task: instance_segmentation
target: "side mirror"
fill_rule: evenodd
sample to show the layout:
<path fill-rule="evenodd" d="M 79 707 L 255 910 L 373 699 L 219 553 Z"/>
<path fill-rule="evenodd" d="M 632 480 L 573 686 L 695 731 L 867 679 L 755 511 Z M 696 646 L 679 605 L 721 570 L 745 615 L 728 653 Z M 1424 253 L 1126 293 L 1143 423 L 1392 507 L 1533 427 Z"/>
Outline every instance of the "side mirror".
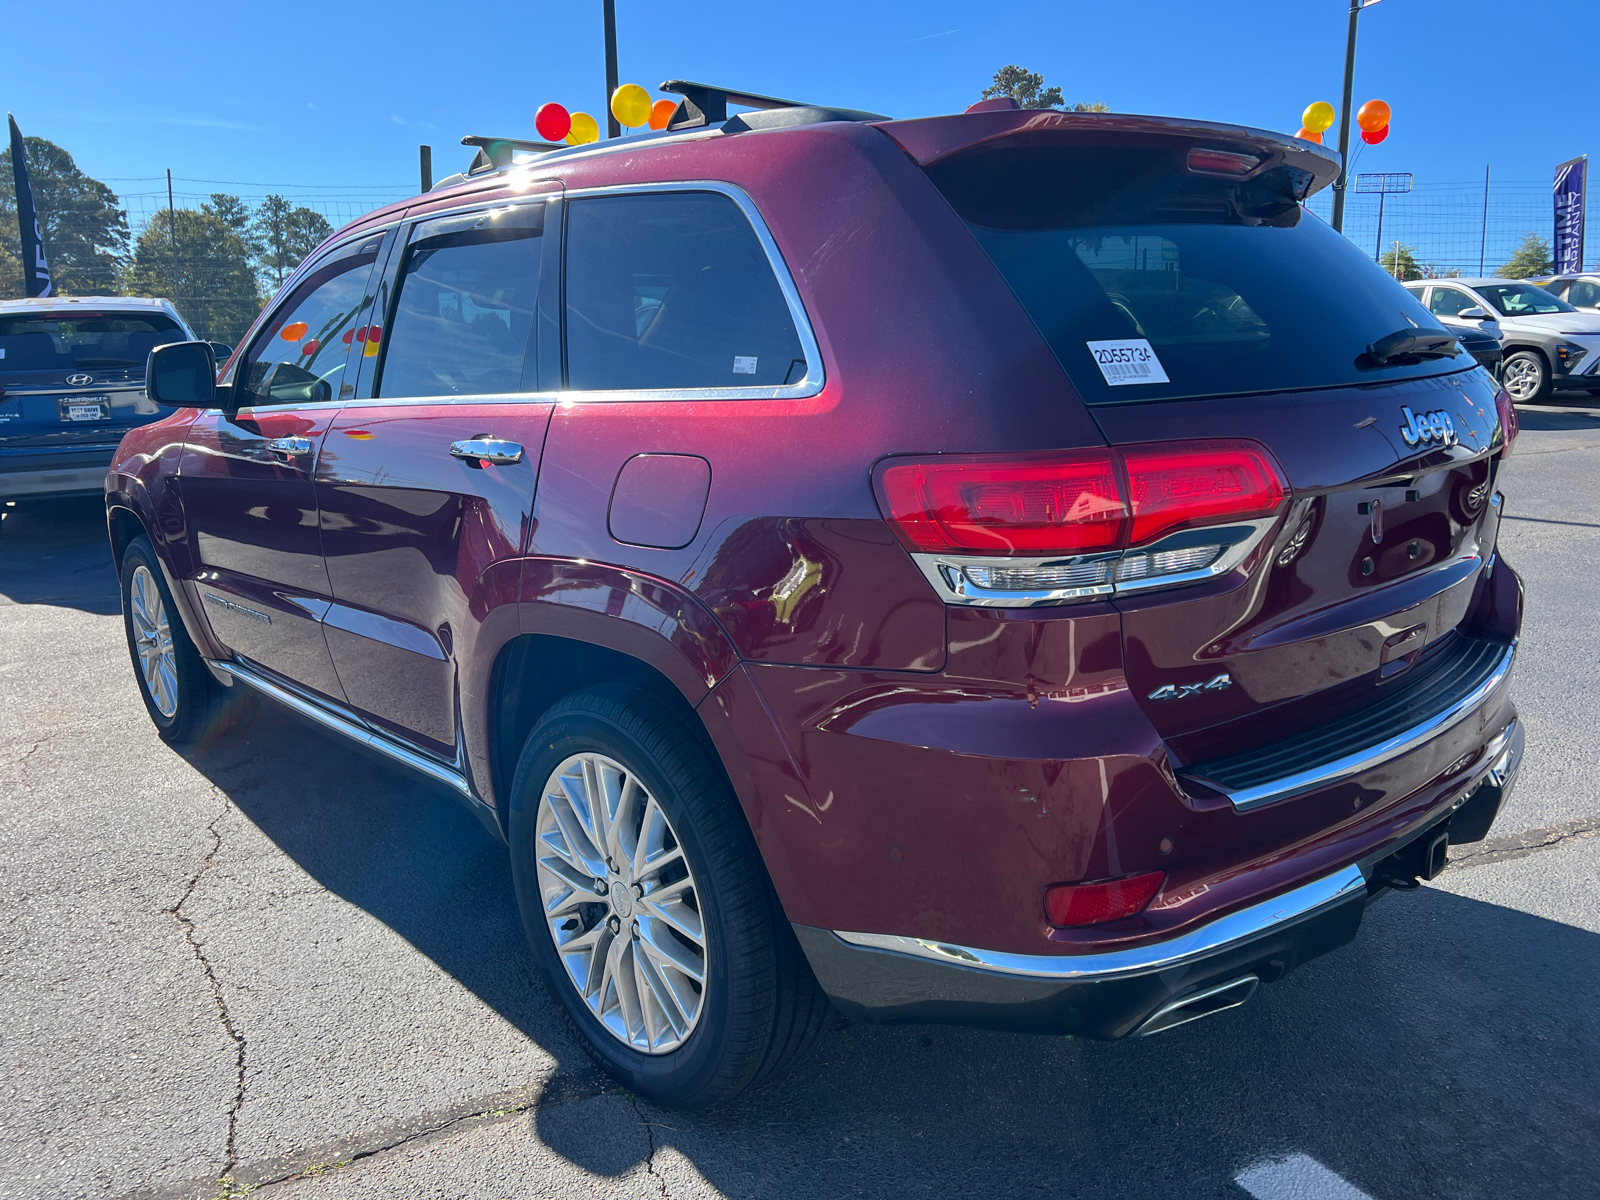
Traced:
<path fill-rule="evenodd" d="M 1493 319 L 1481 306 L 1471 306 L 1460 311 L 1456 316 L 1461 319 L 1468 319 L 1484 321 Z"/>
<path fill-rule="evenodd" d="M 232 355 L 234 351 L 234 347 L 218 342 L 210 342 L 215 361 L 220 364 L 225 363 Z"/>
<path fill-rule="evenodd" d="M 194 408 L 216 408 L 215 358 L 210 343 L 194 341 L 160 345 L 151 350 L 146 367 L 146 397 L 158 405 Z"/>

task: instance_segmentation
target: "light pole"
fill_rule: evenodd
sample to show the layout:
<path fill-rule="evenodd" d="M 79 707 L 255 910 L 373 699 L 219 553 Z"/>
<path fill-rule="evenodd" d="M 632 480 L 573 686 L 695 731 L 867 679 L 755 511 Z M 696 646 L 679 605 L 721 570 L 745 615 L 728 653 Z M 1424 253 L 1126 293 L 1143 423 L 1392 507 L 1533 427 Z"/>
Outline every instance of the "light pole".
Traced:
<path fill-rule="evenodd" d="M 611 110 L 611 101 L 619 83 L 615 9 L 615 0 L 604 0 L 606 89 L 605 94 L 605 106 L 609 138 L 621 137 L 621 126 Z"/>
<path fill-rule="evenodd" d="M 1359 11 L 1381 0 L 1351 0 L 1349 15 L 1338 148 L 1341 161 L 1339 175 L 1333 186 L 1334 191 L 1331 224 L 1335 231 L 1342 232 L 1347 176 L 1349 139 L 1353 93 L 1353 77 Z"/>

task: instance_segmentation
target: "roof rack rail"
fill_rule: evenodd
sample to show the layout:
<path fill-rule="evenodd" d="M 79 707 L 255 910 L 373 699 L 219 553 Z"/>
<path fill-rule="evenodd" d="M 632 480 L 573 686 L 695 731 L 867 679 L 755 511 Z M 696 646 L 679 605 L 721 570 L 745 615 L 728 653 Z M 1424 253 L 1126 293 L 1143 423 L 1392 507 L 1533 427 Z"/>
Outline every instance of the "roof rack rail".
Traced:
<path fill-rule="evenodd" d="M 478 147 L 478 152 L 468 170 L 469 174 L 489 165 L 498 170 L 511 165 L 514 152 L 518 150 L 540 153 L 569 148 L 565 143 L 554 143 L 545 141 L 475 135 L 461 137 L 461 145 Z"/>

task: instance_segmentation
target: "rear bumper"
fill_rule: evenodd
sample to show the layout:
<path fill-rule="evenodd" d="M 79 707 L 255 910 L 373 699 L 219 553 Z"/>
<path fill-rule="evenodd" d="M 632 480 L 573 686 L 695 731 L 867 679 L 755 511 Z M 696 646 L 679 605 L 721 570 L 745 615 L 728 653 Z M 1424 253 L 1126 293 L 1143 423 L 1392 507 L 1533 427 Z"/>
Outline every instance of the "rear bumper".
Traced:
<path fill-rule="evenodd" d="M 0 470 L 0 499 L 11 501 L 84 494 L 103 495 L 106 477 L 112 458 L 112 452 L 107 452 L 104 463 L 95 467 L 72 466 L 57 468 L 33 468 L 21 470 Z"/>
<path fill-rule="evenodd" d="M 1478 775 L 1417 826 L 1348 865 L 1166 939 L 1134 947 L 1074 954 L 1038 955 L 992 951 L 906 936 L 834 931 L 798 924 L 793 927 L 820 984 L 847 1017 L 886 1023 L 940 1023 L 1111 1039 L 1169 1028 L 1183 1020 L 1182 1004 L 1218 991 L 1236 991 L 1238 998 L 1220 1008 L 1243 1002 L 1258 981 L 1272 982 L 1299 965 L 1355 938 L 1365 906 L 1391 882 L 1395 864 L 1408 860 L 1409 848 L 1448 829 L 1455 843 L 1482 840 L 1517 780 L 1524 748 L 1523 724 L 1514 718 L 1488 745 Z"/>

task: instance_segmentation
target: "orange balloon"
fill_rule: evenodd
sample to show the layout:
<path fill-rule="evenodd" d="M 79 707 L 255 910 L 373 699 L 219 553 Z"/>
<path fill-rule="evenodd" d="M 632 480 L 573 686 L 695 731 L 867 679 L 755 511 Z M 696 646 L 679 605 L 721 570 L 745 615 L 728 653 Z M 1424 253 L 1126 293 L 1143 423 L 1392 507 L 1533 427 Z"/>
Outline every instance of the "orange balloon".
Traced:
<path fill-rule="evenodd" d="M 1319 144 L 1323 141 L 1321 132 L 1310 130 L 1302 127 L 1295 135 L 1297 138 L 1307 140 Z"/>
<path fill-rule="evenodd" d="M 1365 132 L 1374 132 L 1387 126 L 1391 119 L 1391 110 L 1389 105 L 1381 100 L 1370 100 L 1361 106 L 1357 114 L 1357 124 Z"/>
<path fill-rule="evenodd" d="M 293 322 L 282 329 L 279 336 L 285 341 L 296 342 L 305 336 L 309 328 L 306 322 Z"/>
<path fill-rule="evenodd" d="M 657 130 L 664 130 L 677 109 L 677 102 L 669 99 L 658 99 L 653 104 L 650 113 L 648 123 L 650 128 Z"/>

